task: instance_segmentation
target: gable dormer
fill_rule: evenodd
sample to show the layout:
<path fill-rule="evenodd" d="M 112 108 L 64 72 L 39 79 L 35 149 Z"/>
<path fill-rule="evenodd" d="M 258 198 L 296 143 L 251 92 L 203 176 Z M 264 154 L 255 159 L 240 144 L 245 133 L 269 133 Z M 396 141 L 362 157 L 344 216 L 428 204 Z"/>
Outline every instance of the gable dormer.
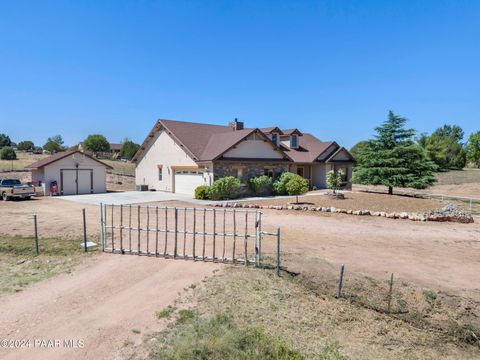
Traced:
<path fill-rule="evenodd" d="M 281 137 L 281 143 L 286 146 L 292 149 L 298 149 L 300 146 L 300 138 L 303 134 L 297 129 L 288 129 L 290 130 L 285 130 L 283 131 L 283 135 Z"/>
<path fill-rule="evenodd" d="M 272 127 L 268 128 L 265 128 L 261 129 L 262 132 L 267 135 L 272 142 L 277 146 L 279 146 L 280 142 L 280 138 L 283 133 L 278 127 Z"/>

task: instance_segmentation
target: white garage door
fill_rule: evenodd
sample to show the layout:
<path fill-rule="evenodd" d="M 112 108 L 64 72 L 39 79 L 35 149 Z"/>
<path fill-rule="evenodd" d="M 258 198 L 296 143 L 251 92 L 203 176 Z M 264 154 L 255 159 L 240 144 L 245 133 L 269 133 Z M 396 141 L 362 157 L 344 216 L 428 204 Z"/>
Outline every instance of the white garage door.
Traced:
<path fill-rule="evenodd" d="M 88 194 L 93 193 L 93 169 L 60 169 L 60 190 L 62 195 L 67 195 Z"/>
<path fill-rule="evenodd" d="M 175 170 L 175 192 L 177 193 L 188 194 L 193 196 L 195 188 L 201 185 L 205 185 L 206 184 L 203 177 L 203 173 L 195 170 Z"/>

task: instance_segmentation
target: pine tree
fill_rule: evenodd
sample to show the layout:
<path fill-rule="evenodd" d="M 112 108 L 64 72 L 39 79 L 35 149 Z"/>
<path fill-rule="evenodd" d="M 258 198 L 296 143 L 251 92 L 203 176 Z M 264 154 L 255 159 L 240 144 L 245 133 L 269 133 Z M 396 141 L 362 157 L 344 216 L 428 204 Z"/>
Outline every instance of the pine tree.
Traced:
<path fill-rule="evenodd" d="M 428 160 L 422 147 L 413 141 L 415 130 L 405 128 L 406 119 L 396 115 L 390 111 L 388 116 L 388 120 L 375 129 L 376 133 L 375 137 L 364 148 L 360 149 L 357 158 L 357 165 L 354 172 L 353 182 L 366 185 L 382 185 L 387 186 L 389 190 L 389 194 L 393 194 L 393 188 L 396 187 L 422 189 L 426 188 L 435 182 L 434 172 L 437 166 L 432 162 Z"/>

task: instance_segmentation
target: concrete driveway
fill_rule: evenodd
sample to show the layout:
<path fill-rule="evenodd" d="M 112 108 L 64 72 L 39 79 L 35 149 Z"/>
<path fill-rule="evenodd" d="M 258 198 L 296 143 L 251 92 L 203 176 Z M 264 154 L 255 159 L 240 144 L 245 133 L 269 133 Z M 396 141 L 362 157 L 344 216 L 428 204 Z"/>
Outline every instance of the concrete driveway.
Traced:
<path fill-rule="evenodd" d="M 97 205 L 101 203 L 117 205 L 133 204 L 164 201 L 185 201 L 193 203 L 207 203 L 206 201 L 196 200 L 189 195 L 164 192 L 150 192 L 130 191 L 128 192 L 115 192 L 99 194 L 76 195 L 53 197 L 59 199 L 72 201 L 81 203 Z"/>

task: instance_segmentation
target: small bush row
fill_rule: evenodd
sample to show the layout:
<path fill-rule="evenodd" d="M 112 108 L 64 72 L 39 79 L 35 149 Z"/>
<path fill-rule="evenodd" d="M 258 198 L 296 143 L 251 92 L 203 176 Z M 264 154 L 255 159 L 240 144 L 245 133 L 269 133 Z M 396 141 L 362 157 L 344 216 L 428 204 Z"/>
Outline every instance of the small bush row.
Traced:
<path fill-rule="evenodd" d="M 279 179 L 275 181 L 270 177 L 264 175 L 252 178 L 248 182 L 249 188 L 251 193 L 256 196 L 268 196 L 273 194 L 278 195 L 299 195 L 308 191 L 308 180 L 296 174 L 289 172 L 283 172 Z M 240 194 L 241 186 L 240 180 L 232 176 L 228 176 L 215 181 L 212 185 L 201 185 L 195 189 L 195 198 L 202 200 L 227 200 L 236 198 Z"/>

